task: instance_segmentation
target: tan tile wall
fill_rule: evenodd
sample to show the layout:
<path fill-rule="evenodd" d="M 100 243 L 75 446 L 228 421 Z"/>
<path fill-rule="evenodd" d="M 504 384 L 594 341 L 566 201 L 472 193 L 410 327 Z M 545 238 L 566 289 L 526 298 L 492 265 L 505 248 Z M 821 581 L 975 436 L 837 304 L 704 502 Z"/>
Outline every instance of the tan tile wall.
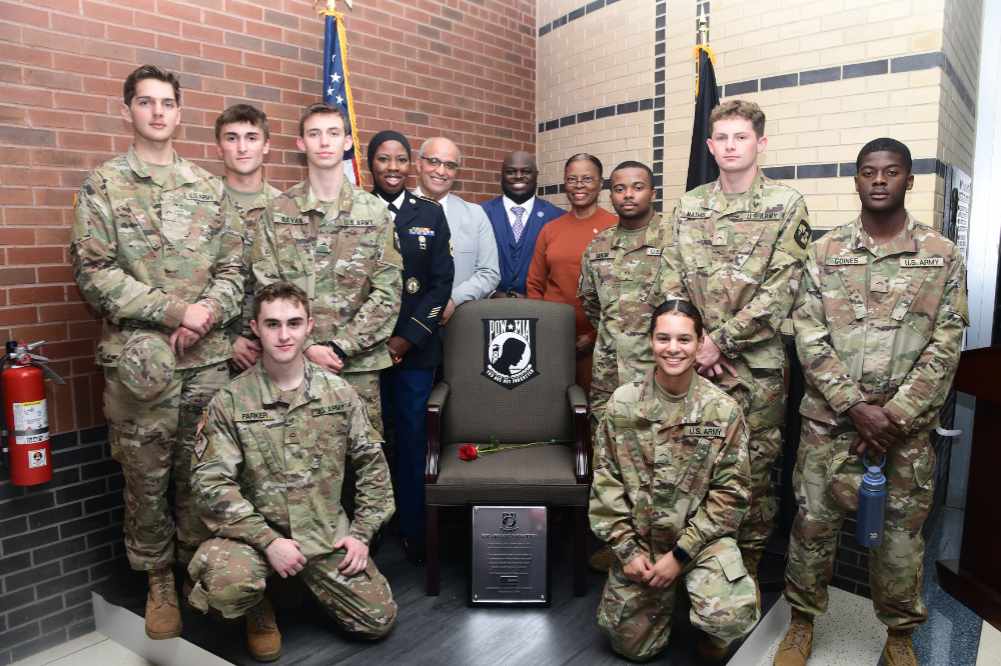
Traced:
<path fill-rule="evenodd" d="M 653 97 L 655 3 L 648 0 L 621 0 L 615 3 L 560 27 L 538 40 L 536 107 L 537 123 L 604 106 Z M 652 156 L 652 111 L 643 111 L 569 126 L 540 133 L 537 139 L 537 151 L 541 172 L 539 182 L 543 185 L 562 182 L 562 164 L 572 154 L 585 151 L 597 155 L 609 168 L 620 160 L 635 159 L 650 163 Z M 584 4 L 582 0 L 552 2 L 539 0 L 538 13 L 540 25 Z M 556 205 L 566 206 L 564 195 L 550 197 Z"/>
<path fill-rule="evenodd" d="M 978 85 L 978 69 L 981 35 L 982 0 L 951 0 L 945 9 L 942 50 L 955 69 L 967 92 L 975 99 Z M 943 77 L 943 92 L 940 102 L 940 136 L 939 157 L 944 161 L 955 165 L 968 173 L 972 173 L 976 122 L 975 117 L 957 92 L 955 84 L 947 77 Z"/>
<path fill-rule="evenodd" d="M 539 184 L 557 184 L 562 182 L 564 165 L 567 158 L 578 152 L 588 152 L 598 157 L 604 165 L 606 178 L 615 165 L 626 160 L 638 160 L 646 164 L 652 162 L 653 111 L 643 111 L 635 113 L 610 117 L 541 133 L 537 139 L 540 173 Z M 556 205 L 566 208 L 567 204 L 564 194 L 545 197 Z M 608 191 L 604 190 L 599 201 L 608 208 Z"/>

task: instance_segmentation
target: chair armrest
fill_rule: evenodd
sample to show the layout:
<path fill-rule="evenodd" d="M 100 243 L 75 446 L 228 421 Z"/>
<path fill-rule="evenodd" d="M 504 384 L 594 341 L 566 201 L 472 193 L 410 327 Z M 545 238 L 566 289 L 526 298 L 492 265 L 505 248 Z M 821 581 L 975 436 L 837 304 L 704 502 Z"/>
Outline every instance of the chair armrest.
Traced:
<path fill-rule="evenodd" d="M 450 390 L 448 384 L 441 382 L 433 387 L 428 400 L 426 411 L 427 449 L 425 471 L 425 483 L 436 484 L 439 471 L 439 463 L 441 443 L 440 441 L 442 428 L 441 415 Z"/>
<path fill-rule="evenodd" d="M 589 413 L 587 399 L 583 389 L 575 384 L 568 387 L 567 396 L 573 422 L 575 454 L 575 476 L 578 483 L 590 483 L 591 477 L 591 451 L 589 431 Z"/>

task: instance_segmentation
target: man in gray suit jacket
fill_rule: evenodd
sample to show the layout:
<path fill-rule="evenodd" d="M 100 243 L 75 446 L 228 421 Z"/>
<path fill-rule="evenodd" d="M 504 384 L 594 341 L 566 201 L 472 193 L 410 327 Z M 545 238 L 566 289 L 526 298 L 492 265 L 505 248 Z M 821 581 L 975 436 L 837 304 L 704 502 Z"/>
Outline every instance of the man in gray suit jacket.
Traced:
<path fill-rule="evenodd" d="M 483 209 L 478 205 L 467 202 L 450 192 L 461 164 L 460 151 L 455 143 L 445 137 L 434 137 L 426 140 L 421 146 L 417 165 L 418 187 L 414 193 L 434 200 L 442 205 L 451 235 L 455 268 L 455 272 L 451 296 L 441 321 L 446 324 L 457 306 L 469 300 L 487 298 L 500 282 L 500 274 L 497 247 L 492 227 Z"/>

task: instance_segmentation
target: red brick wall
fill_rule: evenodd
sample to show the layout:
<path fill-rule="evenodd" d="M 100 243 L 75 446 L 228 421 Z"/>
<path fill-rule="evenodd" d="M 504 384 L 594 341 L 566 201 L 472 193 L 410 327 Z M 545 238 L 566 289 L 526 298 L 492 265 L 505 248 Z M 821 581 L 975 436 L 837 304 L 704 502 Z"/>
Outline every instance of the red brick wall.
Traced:
<path fill-rule="evenodd" d="M 181 73 L 183 113 L 175 144 L 178 152 L 219 174 L 211 127 L 219 111 L 233 103 L 245 100 L 263 107 L 271 119 L 273 134 L 267 176 L 279 186 L 287 186 L 304 175 L 294 141 L 300 108 L 319 98 L 323 28 L 310 3 L 293 0 L 138 0 L 99 2 L 91 0 L 0 0 L 0 339 L 48 340 L 45 350 L 68 384 L 51 388 L 53 433 L 82 429 L 101 423 L 101 381 L 92 360 L 99 324 L 81 301 L 67 261 L 74 194 L 88 171 L 129 146 L 131 135 L 120 114 L 122 80 L 137 64 L 154 63 Z M 355 0 L 355 10 L 346 12 L 351 80 L 363 145 L 378 130 L 392 128 L 407 134 L 416 150 L 422 139 L 441 133 L 453 137 L 463 150 L 462 194 L 479 201 L 495 194 L 500 160 L 507 151 L 535 148 L 535 2 L 531 0 Z"/>

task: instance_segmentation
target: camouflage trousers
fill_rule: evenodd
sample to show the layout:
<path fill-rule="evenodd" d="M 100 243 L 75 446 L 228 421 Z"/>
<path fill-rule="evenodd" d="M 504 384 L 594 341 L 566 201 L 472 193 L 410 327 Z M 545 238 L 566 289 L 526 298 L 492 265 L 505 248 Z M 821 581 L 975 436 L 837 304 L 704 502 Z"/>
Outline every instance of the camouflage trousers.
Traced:
<path fill-rule="evenodd" d="M 782 446 L 781 426 L 785 416 L 785 391 L 783 370 L 754 369 L 753 374 L 753 386 L 745 398 L 734 395 L 744 407 L 749 433 L 749 457 L 751 476 L 751 499 L 749 508 L 738 530 L 737 541 L 746 562 L 755 569 L 774 527 L 778 506 L 771 474 L 772 469 L 781 452 Z M 756 576 L 756 570 L 750 572 Z"/>
<path fill-rule="evenodd" d="M 825 613 L 828 603 L 827 587 L 832 576 L 840 529 L 847 513 L 857 508 L 857 494 L 863 470 L 858 456 L 848 453 L 849 446 L 857 442 L 857 434 L 849 428 L 833 426 L 803 418 L 800 446 L 793 479 L 798 508 L 792 531 L 787 564 L 785 595 L 793 608 L 813 616 Z M 869 552 L 869 579 L 873 603 L 879 620 L 892 629 L 914 629 L 927 618 L 927 610 L 921 597 L 924 545 L 921 529 L 930 511 L 933 499 L 935 455 L 927 431 L 888 451 L 884 470 L 888 490 L 882 543 Z"/>
<path fill-rule="evenodd" d="M 634 582 L 625 577 L 621 564 L 616 560 L 610 569 L 597 614 L 598 624 L 607 634 L 615 651 L 630 660 L 645 661 L 653 658 L 665 649 L 670 635 L 672 614 L 679 585 L 684 584 L 691 601 L 690 621 L 696 628 L 727 643 L 748 634 L 761 614 L 757 604 L 755 584 L 746 573 L 740 553 L 733 538 L 725 537 L 710 543 L 694 556 L 677 580 L 667 588 L 657 589 Z"/>
<path fill-rule="evenodd" d="M 127 555 L 132 569 L 153 570 L 171 565 L 175 560 L 175 536 L 177 549 L 176 558 L 186 564 L 200 543 L 210 535 L 194 507 L 190 482 L 191 460 L 197 425 L 205 407 L 218 390 L 230 380 L 226 362 L 208 366 L 175 371 L 173 378 L 164 391 L 151 401 L 140 401 L 118 379 L 116 367 L 105 367 L 104 411 L 108 424 L 112 457 L 121 464 L 124 478 L 124 532 Z M 168 488 L 172 478 L 176 489 L 172 508 L 169 500 Z"/>
<path fill-rule="evenodd" d="M 350 577 L 343 576 L 337 569 L 344 556 L 343 550 L 312 558 L 298 576 L 329 615 L 345 630 L 361 638 L 378 639 L 388 634 L 395 622 L 398 610 L 388 583 L 370 558 L 365 571 Z M 211 608 L 226 618 L 239 618 L 263 599 L 269 574 L 274 574 L 264 555 L 246 543 L 222 538 L 211 538 L 202 544 L 188 566 L 188 573 L 194 584 L 189 599 L 190 605 L 206 614 Z"/>
<path fill-rule="evenodd" d="M 380 370 L 373 371 L 341 373 L 341 377 L 353 387 L 366 407 L 367 414 L 372 425 L 380 435 L 384 434 L 383 427 L 380 385 Z"/>

